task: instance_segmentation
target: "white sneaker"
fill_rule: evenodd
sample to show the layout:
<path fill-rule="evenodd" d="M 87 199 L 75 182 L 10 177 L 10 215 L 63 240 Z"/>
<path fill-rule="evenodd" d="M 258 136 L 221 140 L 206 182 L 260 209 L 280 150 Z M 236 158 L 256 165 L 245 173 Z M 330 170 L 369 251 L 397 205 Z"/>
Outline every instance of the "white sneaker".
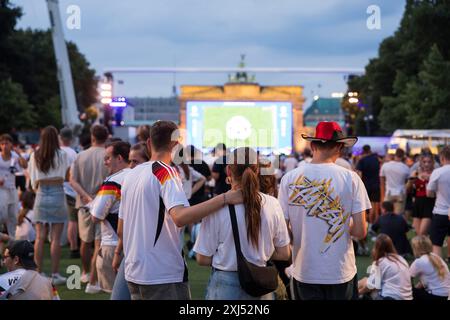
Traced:
<path fill-rule="evenodd" d="M 89 283 L 88 283 L 85 290 L 85 293 L 92 294 L 96 294 L 101 292 L 102 290 L 98 284 L 93 285 Z"/>
<path fill-rule="evenodd" d="M 90 278 L 90 274 L 88 273 L 82 273 L 80 280 L 83 283 L 88 283 Z"/>
<path fill-rule="evenodd" d="M 52 274 L 51 279 L 53 285 L 62 285 L 66 283 L 67 278 L 62 276 L 58 273 L 54 274 Z"/>

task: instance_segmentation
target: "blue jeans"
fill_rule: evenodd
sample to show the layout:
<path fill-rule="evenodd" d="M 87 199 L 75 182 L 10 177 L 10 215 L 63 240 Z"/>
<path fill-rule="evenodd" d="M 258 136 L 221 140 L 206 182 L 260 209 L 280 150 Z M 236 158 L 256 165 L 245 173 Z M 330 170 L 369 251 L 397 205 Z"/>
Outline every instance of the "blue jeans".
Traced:
<path fill-rule="evenodd" d="M 248 294 L 241 288 L 239 280 L 238 273 L 230 271 L 222 271 L 212 268 L 211 274 L 206 291 L 206 300 L 273 300 L 274 298 L 273 292 L 260 297 L 254 297 Z"/>
<path fill-rule="evenodd" d="M 124 258 L 123 258 L 121 263 L 113 285 L 112 293 L 110 299 L 113 300 L 131 300 L 130 292 L 128 286 L 127 282 L 125 279 L 124 266 L 125 268 Z"/>

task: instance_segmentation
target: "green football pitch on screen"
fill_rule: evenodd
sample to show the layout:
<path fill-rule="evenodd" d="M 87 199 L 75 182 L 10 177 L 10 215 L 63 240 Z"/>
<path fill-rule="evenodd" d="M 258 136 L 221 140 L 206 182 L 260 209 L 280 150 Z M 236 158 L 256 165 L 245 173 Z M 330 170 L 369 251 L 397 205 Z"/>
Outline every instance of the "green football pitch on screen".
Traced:
<path fill-rule="evenodd" d="M 225 107 L 205 107 L 203 111 L 203 147 L 213 147 L 220 143 L 224 143 L 229 147 L 241 147 L 245 146 L 267 148 L 274 147 L 276 142 L 276 109 L 272 107 L 240 107 L 227 106 Z"/>

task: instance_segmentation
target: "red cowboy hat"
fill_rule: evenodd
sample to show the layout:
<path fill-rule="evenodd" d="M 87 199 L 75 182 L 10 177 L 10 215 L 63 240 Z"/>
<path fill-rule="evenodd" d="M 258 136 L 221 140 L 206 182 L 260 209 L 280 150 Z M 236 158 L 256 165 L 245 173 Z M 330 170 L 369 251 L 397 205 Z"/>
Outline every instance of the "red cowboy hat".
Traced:
<path fill-rule="evenodd" d="M 351 147 L 357 142 L 358 138 L 354 136 L 344 136 L 341 128 L 338 123 L 334 122 L 323 121 L 318 123 L 316 127 L 316 132 L 315 137 L 311 137 L 304 134 L 300 135 L 306 140 L 309 141 L 313 141 L 320 142 L 324 143 L 328 141 L 332 141 L 340 143 L 343 143 L 345 147 Z"/>

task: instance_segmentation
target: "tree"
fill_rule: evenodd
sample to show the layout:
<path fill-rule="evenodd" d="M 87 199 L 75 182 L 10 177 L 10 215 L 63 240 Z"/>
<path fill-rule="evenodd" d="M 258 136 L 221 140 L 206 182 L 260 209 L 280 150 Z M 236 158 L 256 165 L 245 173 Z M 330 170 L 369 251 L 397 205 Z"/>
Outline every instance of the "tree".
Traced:
<path fill-rule="evenodd" d="M 8 39 L 13 32 L 18 19 L 22 16 L 21 9 L 17 7 L 13 7 L 8 0 L 0 0 L 0 64 L 0 80 L 6 80 L 9 76 L 6 60 L 7 54 L 9 52 Z"/>
<path fill-rule="evenodd" d="M 10 67 L 10 72 L 14 81 L 23 84 L 24 90 L 37 115 L 37 124 L 40 128 L 51 124 L 57 127 L 61 127 L 61 110 L 55 58 L 53 48 L 51 33 L 50 31 L 44 31 L 27 29 L 16 31 L 11 38 L 12 47 L 14 50 L 10 55 L 11 66 Z M 71 65 L 74 87 L 78 108 L 81 113 L 95 101 L 97 97 L 96 88 L 95 71 L 89 68 L 89 64 L 84 56 L 78 50 L 76 45 L 69 42 L 68 47 L 69 58 Z"/>
<path fill-rule="evenodd" d="M 450 2 L 445 0 L 407 0 L 404 14 L 399 28 L 392 36 L 385 39 L 380 45 L 377 58 L 371 59 L 367 66 L 365 75 L 348 80 L 349 91 L 358 91 L 360 99 L 366 106 L 370 96 L 371 100 L 371 113 L 375 118 L 374 127 L 376 135 L 389 133 L 398 128 L 413 128 L 427 126 L 431 128 L 439 128 L 440 124 L 436 121 L 430 121 L 425 123 L 415 120 L 415 110 L 424 108 L 419 99 L 429 99 L 449 106 L 450 102 L 447 95 L 443 94 L 437 98 L 425 97 L 425 93 L 430 94 L 431 86 L 425 91 L 421 88 L 424 78 L 420 77 L 419 72 L 423 70 L 424 61 L 430 59 L 430 51 L 434 44 L 444 60 L 448 62 L 450 58 L 450 10 Z M 364 125 L 357 123 L 363 121 L 363 117 L 358 115 L 355 126 L 358 134 L 365 134 Z M 405 96 L 407 91 L 410 96 Z M 412 116 L 406 118 L 407 114 Z"/>
<path fill-rule="evenodd" d="M 24 128 L 33 127 L 35 124 L 35 117 L 32 111 L 32 106 L 27 102 L 27 97 L 24 93 L 20 84 L 12 82 L 9 78 L 6 80 L 0 81 L 0 108 L 3 112 L 0 112 L 0 133 L 10 132 L 12 128 Z"/>
<path fill-rule="evenodd" d="M 23 123 L 19 129 L 31 129 L 35 127 L 44 127 L 48 125 L 61 126 L 61 108 L 55 58 L 50 30 L 13 30 L 22 13 L 21 9 L 11 5 L 8 0 L 0 0 L 0 80 L 11 79 L 12 83 L 21 84 L 22 96 L 32 108 L 35 115 L 35 121 L 28 123 Z M 83 54 L 81 54 L 74 43 L 68 42 L 67 44 L 78 108 L 81 113 L 97 100 L 95 70 L 91 69 L 89 63 Z"/>
<path fill-rule="evenodd" d="M 398 87 L 402 89 L 397 96 L 383 98 L 386 107 L 379 116 L 383 125 L 388 127 L 393 123 L 398 123 L 403 122 L 405 128 L 416 128 L 421 129 L 434 128 L 439 129 L 448 128 L 450 116 L 450 61 L 445 61 L 437 46 L 435 44 L 431 49 L 429 54 L 422 67 L 417 77 L 412 79 L 406 83 L 402 77 L 397 77 L 396 83 Z M 392 119 L 393 114 L 389 110 L 394 110 L 396 114 L 395 122 Z"/>

